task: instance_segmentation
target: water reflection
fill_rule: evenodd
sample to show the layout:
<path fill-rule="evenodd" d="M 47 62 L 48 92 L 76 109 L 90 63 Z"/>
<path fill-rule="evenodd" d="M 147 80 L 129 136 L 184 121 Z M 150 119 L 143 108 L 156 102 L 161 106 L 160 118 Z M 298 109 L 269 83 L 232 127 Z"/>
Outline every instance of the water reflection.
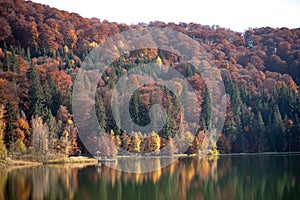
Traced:
<path fill-rule="evenodd" d="M 30 168 L 8 169 L 0 169 L 0 173 L 1 177 L 0 182 L 0 199 L 24 200 L 31 199 L 67 199 L 73 199 L 75 191 L 78 189 L 78 172 L 79 168 L 75 168 L 67 166 L 60 166 L 41 166 Z"/>
<path fill-rule="evenodd" d="M 15 169 L 0 169 L 0 199 L 16 199 L 20 200 L 35 199 L 99 199 L 103 200 L 108 199 L 180 199 L 300 199 L 300 187 L 299 183 L 300 175 L 300 171 L 298 167 L 300 163 L 300 156 L 296 155 L 292 156 L 268 156 L 231 156 L 195 158 L 181 158 L 165 168 L 155 171 L 147 173 L 129 173 L 118 171 L 104 165 L 97 167 L 93 166 L 81 168 L 77 166 L 43 166 L 31 168 Z M 158 158 L 153 158 L 150 164 L 157 165 L 165 161 Z M 131 162 L 136 167 L 140 167 L 141 163 L 138 159 Z"/>

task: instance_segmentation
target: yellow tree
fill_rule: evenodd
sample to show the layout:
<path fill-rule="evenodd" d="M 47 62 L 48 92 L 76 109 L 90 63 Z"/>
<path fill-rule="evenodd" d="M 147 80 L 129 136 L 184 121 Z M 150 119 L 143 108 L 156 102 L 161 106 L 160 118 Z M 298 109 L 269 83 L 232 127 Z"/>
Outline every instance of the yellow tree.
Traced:
<path fill-rule="evenodd" d="M 6 158 L 7 150 L 5 145 L 4 142 L 3 137 L 4 139 L 4 133 L 6 126 L 5 120 L 4 117 L 5 112 L 5 108 L 1 103 L 0 108 L 0 160 L 4 159 Z"/>
<path fill-rule="evenodd" d="M 26 147 L 23 141 L 24 141 L 25 135 L 23 131 L 19 128 L 17 128 L 14 132 L 14 136 L 16 140 L 12 145 L 12 147 L 11 147 L 13 151 L 14 152 L 18 154 L 21 154 L 25 152 L 26 151 Z"/>
<path fill-rule="evenodd" d="M 158 134 L 153 131 L 151 134 L 150 140 L 149 143 L 149 149 L 148 149 L 151 154 L 159 154 L 160 150 L 160 138 Z"/>
<path fill-rule="evenodd" d="M 25 144 L 27 144 L 29 139 L 30 131 L 30 127 L 28 122 L 25 118 L 25 117 L 23 118 L 19 118 L 18 120 L 18 124 L 19 128 L 24 134 L 24 138 L 23 140 Z"/>
<path fill-rule="evenodd" d="M 123 133 L 122 138 L 122 145 L 124 150 L 126 151 L 130 151 L 132 143 L 131 140 L 130 136 L 129 136 L 125 133 Z"/>
<path fill-rule="evenodd" d="M 134 132 L 134 134 L 132 138 L 131 139 L 132 144 L 130 150 L 129 150 L 130 152 L 139 153 L 140 151 L 141 137 L 140 139 L 139 134 L 138 132 Z"/>
<path fill-rule="evenodd" d="M 156 64 L 161 65 L 162 65 L 162 61 L 160 57 L 158 56 L 156 60 Z"/>
<path fill-rule="evenodd" d="M 69 30 L 68 34 L 67 41 L 70 45 L 72 49 L 74 48 L 78 40 L 78 38 L 75 30 L 74 29 L 70 29 L 72 30 Z"/>

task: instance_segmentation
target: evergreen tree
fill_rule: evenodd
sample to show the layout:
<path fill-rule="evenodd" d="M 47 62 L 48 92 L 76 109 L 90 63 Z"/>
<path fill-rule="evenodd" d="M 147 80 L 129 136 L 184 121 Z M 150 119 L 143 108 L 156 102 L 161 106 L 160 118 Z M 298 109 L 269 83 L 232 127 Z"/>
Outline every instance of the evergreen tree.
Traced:
<path fill-rule="evenodd" d="M 131 116 L 134 123 L 140 126 L 145 126 L 150 123 L 150 119 L 149 112 L 146 106 L 145 106 L 140 98 L 140 93 L 139 91 L 135 91 L 132 98 L 130 102 L 130 106 L 129 111 Z"/>
<path fill-rule="evenodd" d="M 29 94 L 28 92 L 29 100 L 29 106 L 28 117 L 30 118 L 33 116 L 42 114 L 43 104 L 43 95 L 39 77 L 39 75 L 36 69 L 32 64 L 28 70 L 27 75 L 29 82 Z"/>
<path fill-rule="evenodd" d="M 5 54 L 4 63 L 3 71 L 10 71 L 11 70 L 12 64 L 11 58 L 8 52 L 6 50 Z"/>
<path fill-rule="evenodd" d="M 202 107 L 202 113 L 201 111 L 202 117 L 201 115 L 202 129 L 204 129 L 209 130 L 211 127 L 212 108 L 212 105 L 210 97 L 209 89 L 206 86 L 203 98 Z"/>
<path fill-rule="evenodd" d="M 186 67 L 186 76 L 188 77 L 192 77 L 193 76 L 195 72 L 194 72 L 192 67 L 189 65 Z"/>
<path fill-rule="evenodd" d="M 54 81 L 50 75 L 44 86 L 44 101 L 46 106 L 50 108 L 53 115 L 56 115 L 60 106 L 61 104 L 62 106 L 62 97 L 61 93 L 57 87 Z M 71 99 L 70 100 L 71 102 Z"/>
<path fill-rule="evenodd" d="M 290 149 L 293 151 L 297 151 L 298 153 L 300 150 L 300 122 L 299 118 L 297 114 L 295 114 L 295 119 L 293 124 L 291 133 L 292 137 L 292 139 L 290 141 L 290 147 L 291 145 Z"/>
<path fill-rule="evenodd" d="M 31 56 L 30 49 L 28 46 L 26 53 L 26 59 L 30 64 L 31 60 Z"/>
<path fill-rule="evenodd" d="M 140 125 L 139 110 L 139 92 L 137 91 L 135 91 L 133 95 L 132 100 L 130 102 L 130 106 L 129 111 L 133 121 L 135 124 Z"/>
<path fill-rule="evenodd" d="M 96 109 L 96 113 L 98 120 L 99 126 L 101 127 L 102 131 L 105 131 L 106 129 L 106 121 L 107 117 L 106 116 L 106 112 L 103 100 L 101 94 L 96 94 L 96 106 L 95 104 Z"/>
<path fill-rule="evenodd" d="M 271 116 L 269 117 L 268 126 L 268 134 L 269 146 L 271 151 L 279 151 L 279 152 L 283 150 L 283 142 L 285 131 L 285 129 L 284 122 L 283 122 L 281 114 L 280 114 L 278 106 L 276 105 Z"/>
<path fill-rule="evenodd" d="M 13 49 L 11 57 L 11 63 L 12 61 L 11 66 L 11 71 L 13 72 L 20 73 L 20 68 L 18 60 L 17 60 L 15 51 Z"/>
<path fill-rule="evenodd" d="M 12 147 L 11 146 L 15 141 L 14 133 L 17 127 L 16 128 L 16 123 L 17 119 L 15 111 L 9 100 L 6 105 L 6 111 L 5 115 L 6 123 L 6 127 L 5 142 L 8 147 Z"/>
<path fill-rule="evenodd" d="M 262 152 L 268 150 L 267 148 L 266 135 L 266 129 L 262 116 L 260 112 L 258 112 L 257 117 L 257 118 L 254 123 L 253 126 L 254 131 L 253 131 L 257 136 L 257 141 L 252 141 L 255 142 L 257 144 L 256 151 L 258 152 Z"/>
<path fill-rule="evenodd" d="M 46 115 L 45 113 L 44 118 L 45 124 L 49 125 L 48 126 L 49 132 L 48 142 L 49 140 L 49 149 L 53 151 L 55 148 L 55 144 L 58 138 L 57 139 L 56 130 L 56 122 L 54 116 L 53 116 L 51 111 L 48 107 L 46 110 L 47 110 Z"/>
<path fill-rule="evenodd" d="M 5 108 L 1 103 L 0 105 L 0 160 L 2 160 L 6 158 L 7 151 L 6 147 L 4 143 L 4 134 L 6 129 L 5 114 Z"/>

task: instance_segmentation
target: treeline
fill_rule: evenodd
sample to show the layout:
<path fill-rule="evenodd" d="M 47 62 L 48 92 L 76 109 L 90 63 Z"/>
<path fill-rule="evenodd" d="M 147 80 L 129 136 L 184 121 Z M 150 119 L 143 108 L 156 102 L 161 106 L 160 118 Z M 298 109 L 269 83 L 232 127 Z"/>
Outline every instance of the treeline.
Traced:
<path fill-rule="evenodd" d="M 300 48 L 300 29 L 277 29 L 268 28 L 250 29 L 242 33 L 235 32 L 219 27 L 212 27 L 195 24 L 154 22 L 129 26 L 95 19 L 85 19 L 74 13 L 69 13 L 31 2 L 19 0 L 0 1 L 0 157 L 4 158 L 7 154 L 16 156 L 30 154 L 43 158 L 45 153 L 60 153 L 66 155 L 88 154 L 79 138 L 77 129 L 73 122 L 72 109 L 72 88 L 77 71 L 88 52 L 105 41 L 107 37 L 132 28 L 142 29 L 148 27 L 169 28 L 187 34 L 203 46 L 211 59 L 221 71 L 228 97 L 225 125 L 216 144 L 208 134 L 211 124 L 212 109 L 210 96 L 205 83 L 197 71 L 190 65 L 181 61 L 176 55 L 156 49 L 141 49 L 122 56 L 108 67 L 99 83 L 96 98 L 96 108 L 99 124 L 108 135 L 109 143 L 115 144 L 115 149 L 104 145 L 100 148 L 108 155 L 114 155 L 123 150 L 136 153 L 165 154 L 177 153 L 176 144 L 172 145 L 174 136 L 188 144 L 187 154 L 197 153 L 206 146 L 224 153 L 237 152 L 300 151 L 299 107 L 300 101 L 298 89 L 299 82 Z M 185 76 L 197 94 L 200 106 L 188 112 L 199 112 L 201 116 L 197 132 L 177 136 L 180 120 L 182 116 L 179 102 L 168 89 L 154 85 L 145 85 L 135 92 L 130 102 L 130 114 L 134 122 L 142 127 L 150 122 L 149 110 L 152 105 L 159 104 L 165 108 L 167 114 L 166 123 L 161 131 L 146 133 L 126 133 L 116 125 L 110 104 L 111 94 L 106 88 L 113 88 L 121 76 L 137 66 L 149 63 L 156 63 L 163 66 L 166 74 L 171 67 Z M 185 87 L 179 80 L 175 85 L 185 93 Z M 120 115 L 123 111 L 122 102 L 117 109 Z M 133 76 L 130 84 L 138 84 Z M 191 48 L 183 43 L 183 48 Z M 148 73 L 155 74 L 155 69 Z M 123 48 L 120 44 L 117 48 Z M 168 147 L 161 151 L 169 143 Z"/>
<path fill-rule="evenodd" d="M 256 91 L 249 91 L 249 88 L 242 86 L 239 87 L 237 81 L 225 75 L 223 81 L 224 79 L 226 90 L 230 97 L 230 107 L 226 122 L 223 131 L 225 138 L 229 139 L 230 142 L 225 143 L 219 140 L 219 148 L 223 148 L 223 152 L 274 152 L 299 151 L 300 145 L 300 128 L 299 124 L 300 104 L 300 100 L 299 93 L 293 89 L 287 86 L 275 87 L 270 90 L 264 88 L 260 88 Z"/>
<path fill-rule="evenodd" d="M 0 154 L 2 159 L 8 154 L 18 157 L 26 155 L 31 155 L 40 159 L 45 157 L 46 153 L 60 153 L 64 155 L 77 155 L 80 151 L 78 145 L 79 141 L 76 127 L 73 123 L 70 112 L 71 106 L 70 101 L 72 81 L 70 75 L 66 74 L 68 69 L 70 69 L 70 63 L 76 64 L 72 62 L 73 54 L 66 49 L 60 56 L 54 55 L 49 55 L 47 51 L 44 51 L 43 55 L 38 57 L 31 56 L 30 49 L 25 50 L 21 48 L 7 47 L 4 44 L 4 50 L 0 49 L 1 68 L 0 89 L 1 98 L 0 103 Z M 51 61 L 59 65 L 51 68 Z"/>

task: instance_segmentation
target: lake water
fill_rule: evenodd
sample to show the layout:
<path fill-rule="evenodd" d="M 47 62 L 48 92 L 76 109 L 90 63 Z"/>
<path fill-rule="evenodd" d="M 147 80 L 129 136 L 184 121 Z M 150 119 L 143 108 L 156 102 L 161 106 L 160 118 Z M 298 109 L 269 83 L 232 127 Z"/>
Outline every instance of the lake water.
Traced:
<path fill-rule="evenodd" d="M 60 200 L 67 199 L 90 200 L 96 199 L 103 200 L 110 200 L 119 199 L 134 200 L 138 199 L 147 200 L 164 200 L 189 199 L 193 200 L 210 199 L 235 199 L 239 200 L 248 199 L 259 200 L 257 199 L 272 200 L 279 199 L 300 200 L 300 155 L 294 154 L 292 155 L 274 155 L 226 156 L 197 158 L 199 157 L 180 158 L 169 166 L 157 171 L 146 173 L 127 173 L 115 170 L 104 165 L 100 167 L 96 166 L 64 165 L 44 166 L 25 168 L 0 168 L 0 200 L 10 199 L 15 200 L 56 199 Z M 162 161 L 158 158 L 153 160 L 158 166 Z"/>

